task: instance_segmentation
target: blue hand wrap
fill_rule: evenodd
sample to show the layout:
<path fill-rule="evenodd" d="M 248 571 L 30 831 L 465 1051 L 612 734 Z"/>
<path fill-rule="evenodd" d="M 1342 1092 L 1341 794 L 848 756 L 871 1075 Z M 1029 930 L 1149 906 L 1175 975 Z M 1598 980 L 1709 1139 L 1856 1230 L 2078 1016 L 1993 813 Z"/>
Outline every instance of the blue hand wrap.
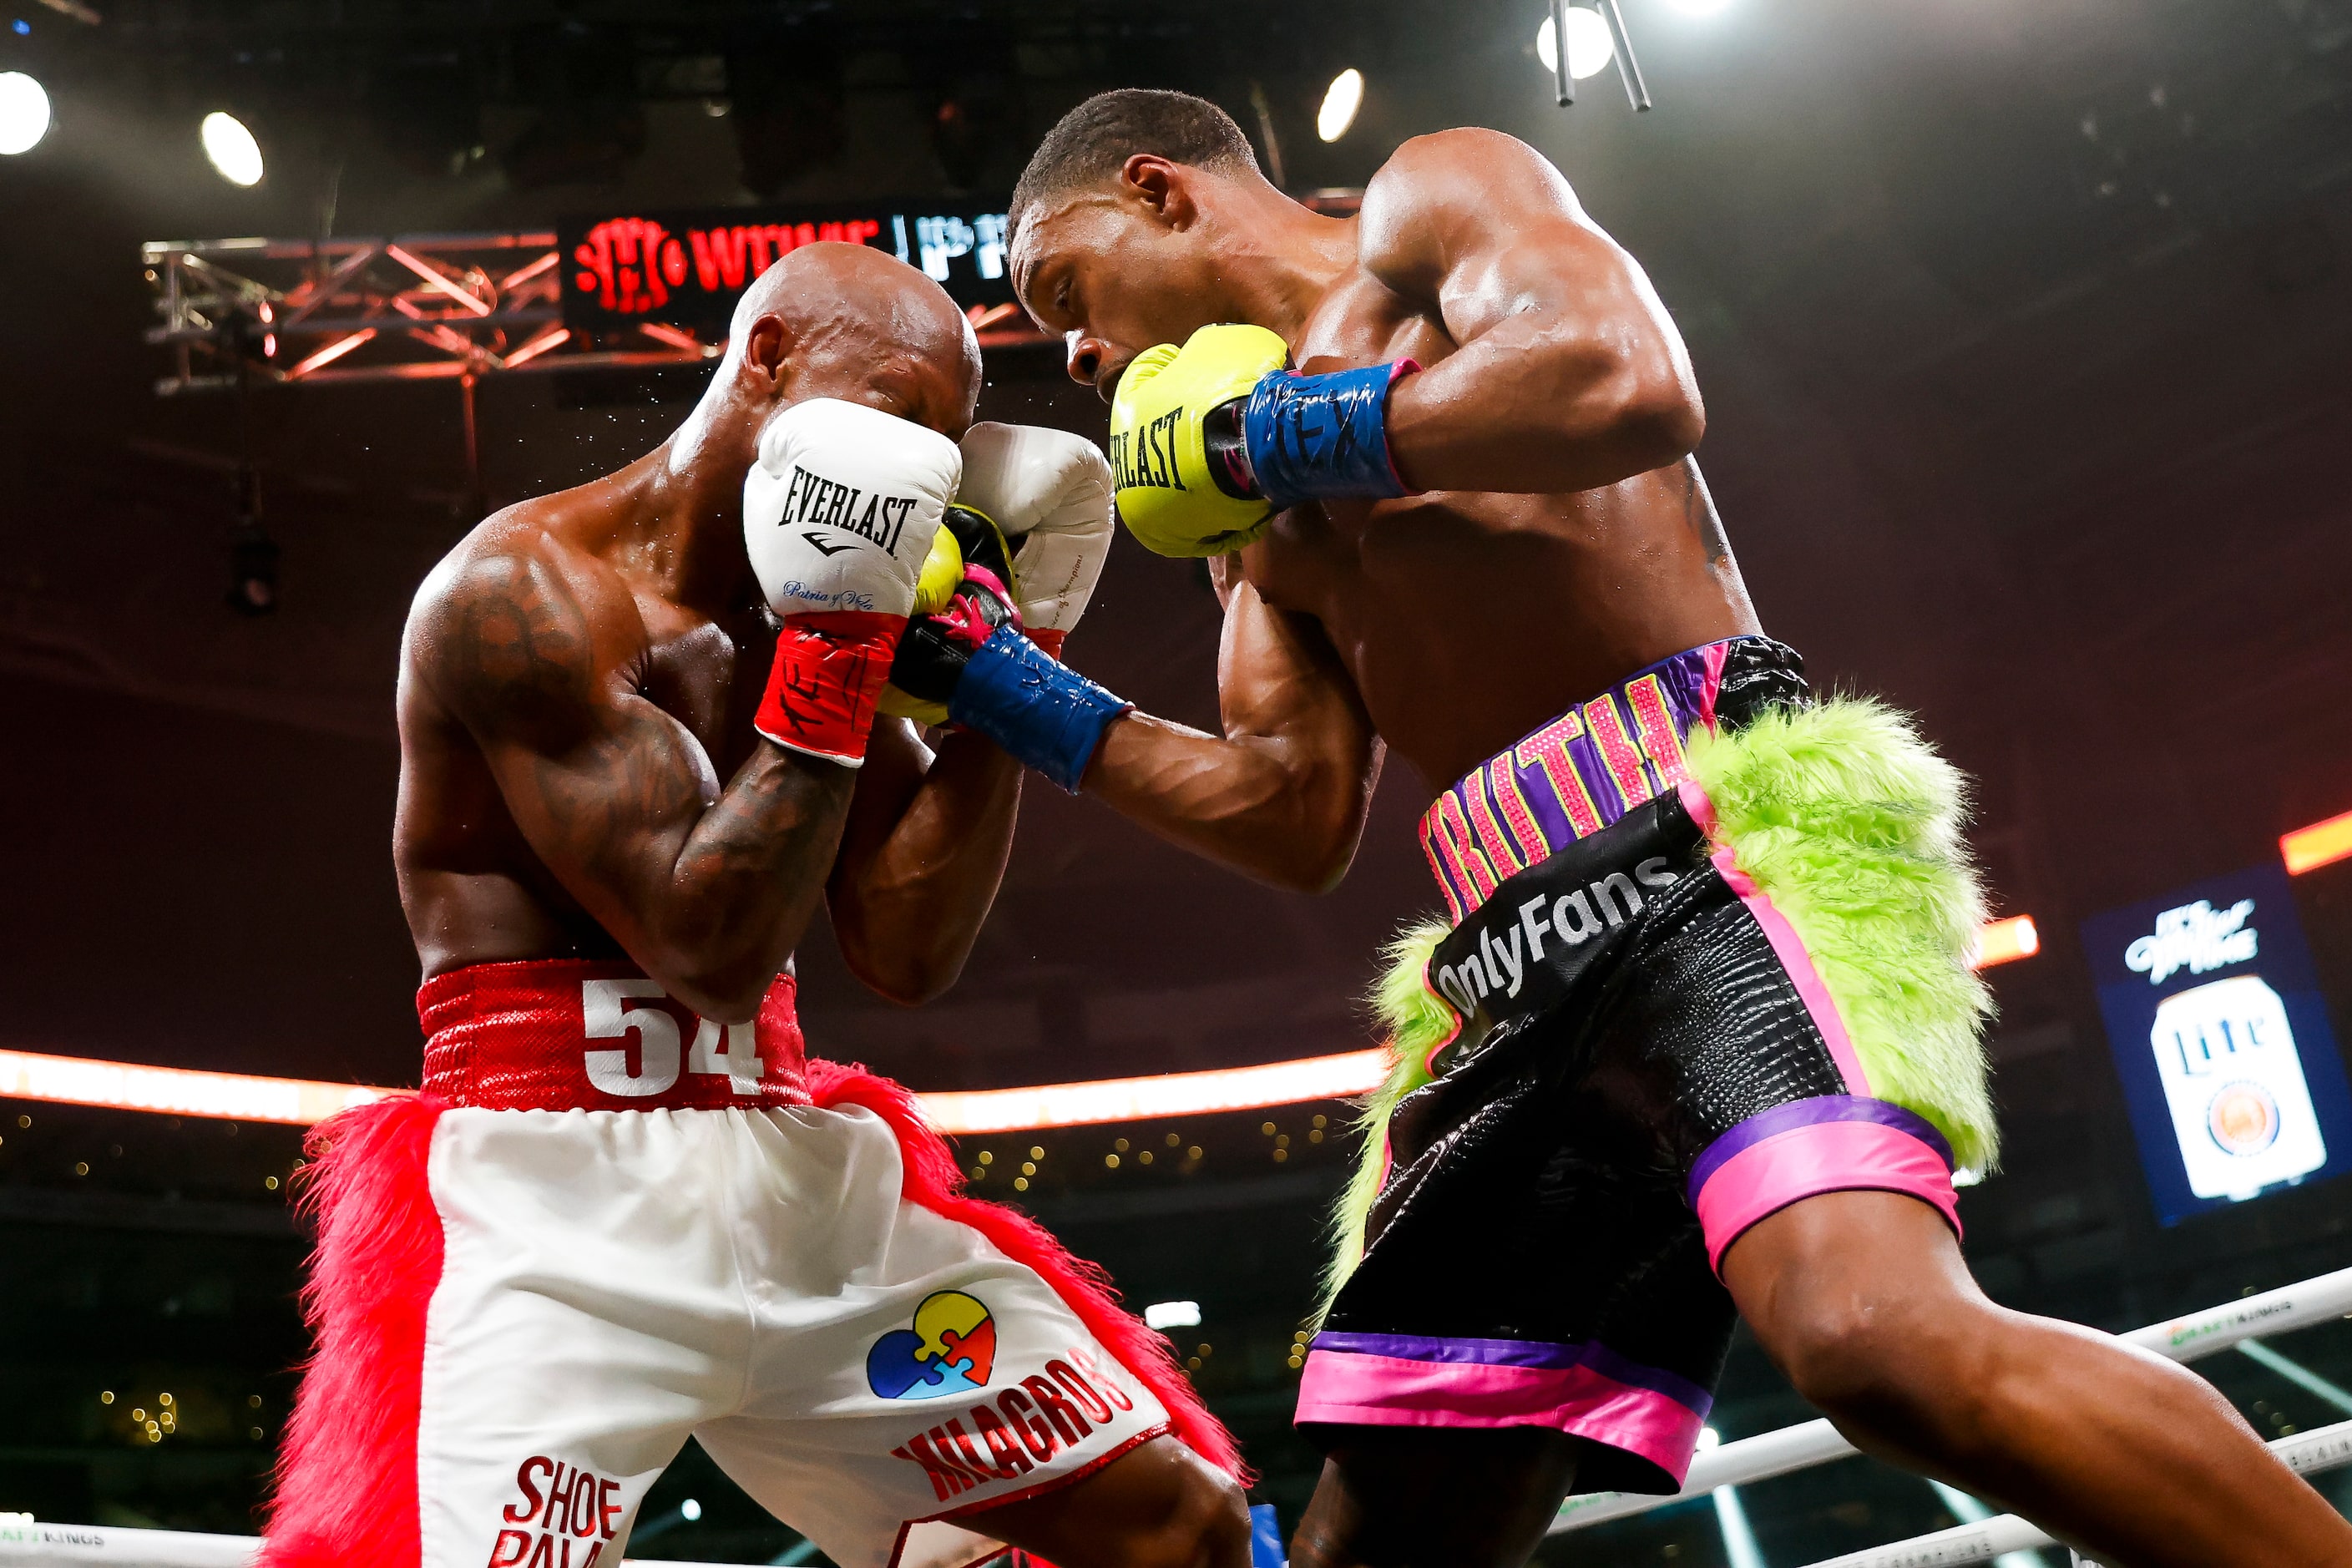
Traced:
<path fill-rule="evenodd" d="M 1013 758 L 1034 769 L 1071 794 L 1076 793 L 1085 770 L 1107 727 L 1134 706 L 1049 656 L 1011 626 L 998 628 L 969 658 L 948 702 L 951 721 L 988 736 Z"/>
<path fill-rule="evenodd" d="M 1309 500 L 1346 497 L 1388 499 L 1407 494 L 1390 457 L 1385 424 L 1386 403 L 1391 382 L 1414 365 L 1403 360 L 1357 370 L 1309 376 L 1281 371 L 1259 380 L 1243 410 L 1243 433 L 1258 489 L 1278 510 Z"/>

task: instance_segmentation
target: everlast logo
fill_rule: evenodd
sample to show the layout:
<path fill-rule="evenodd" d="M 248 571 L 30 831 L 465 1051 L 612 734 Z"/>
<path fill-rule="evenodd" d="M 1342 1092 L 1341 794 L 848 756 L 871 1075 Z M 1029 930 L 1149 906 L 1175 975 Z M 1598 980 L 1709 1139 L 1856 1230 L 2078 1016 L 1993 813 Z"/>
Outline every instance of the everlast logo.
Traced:
<path fill-rule="evenodd" d="M 917 502 L 917 498 L 877 495 L 868 497 L 861 489 L 829 480 L 797 464 L 790 479 L 779 526 L 813 522 L 850 531 L 894 553 L 907 521 Z"/>
<path fill-rule="evenodd" d="M 921 1467 L 940 1501 L 995 1481 L 1022 1476 L 1084 1440 L 1095 1426 L 1110 1425 L 1117 1412 L 1132 1411 L 1135 1402 L 1085 1350 L 1073 1347 L 1067 1359 L 1047 1360 L 1042 1375 L 1031 1374 L 991 1401 L 975 1404 L 961 1417 L 950 1418 L 891 1450 L 893 1457 Z"/>
<path fill-rule="evenodd" d="M 1609 930 L 1621 927 L 1646 907 L 1640 888 L 1664 888 L 1678 879 L 1665 856 L 1653 856 L 1639 861 L 1631 876 L 1614 870 L 1583 887 L 1556 897 L 1548 891 L 1498 910 L 1495 900 L 1483 909 L 1503 915 L 1499 921 L 1490 918 L 1458 931 L 1445 947 L 1475 944 L 1458 963 L 1433 965 L 1431 981 L 1441 993 L 1465 1016 L 1475 1011 L 1478 1001 L 1490 995 L 1517 998 L 1530 964 L 1543 960 L 1546 940 L 1556 940 L 1572 950 Z"/>
<path fill-rule="evenodd" d="M 505 1505 L 501 1515 L 509 1527 L 499 1531 L 485 1568 L 593 1568 L 605 1543 L 614 1541 L 625 1506 L 620 1499 L 620 1483 L 541 1455 L 525 1459 L 516 1474 L 520 1500 Z M 582 1553 L 575 1558 L 574 1542 L 583 1544 Z"/>
<path fill-rule="evenodd" d="M 1182 409 L 1170 412 L 1132 431 L 1113 433 L 1109 453 L 1118 489 L 1156 488 L 1183 490 L 1187 488 L 1181 479 L 1174 450 L 1175 426 L 1184 417 Z"/>

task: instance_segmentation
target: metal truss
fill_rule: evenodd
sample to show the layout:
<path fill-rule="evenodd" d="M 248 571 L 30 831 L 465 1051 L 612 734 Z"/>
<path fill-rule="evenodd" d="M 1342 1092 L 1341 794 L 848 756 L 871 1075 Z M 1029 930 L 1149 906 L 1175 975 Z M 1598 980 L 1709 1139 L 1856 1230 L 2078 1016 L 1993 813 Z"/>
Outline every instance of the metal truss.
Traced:
<path fill-rule="evenodd" d="M 685 366 L 715 360 L 725 347 L 682 327 L 653 321 L 592 331 L 565 326 L 561 312 L 561 252 L 552 231 L 523 231 L 320 240 L 257 238 L 146 242 L 142 255 L 158 320 L 146 340 L 172 351 L 171 371 L 155 384 L 162 395 L 260 384 L 456 379 L 467 388 L 485 376 L 516 372 Z M 984 349 L 1044 342 L 1013 306 L 972 308 Z"/>

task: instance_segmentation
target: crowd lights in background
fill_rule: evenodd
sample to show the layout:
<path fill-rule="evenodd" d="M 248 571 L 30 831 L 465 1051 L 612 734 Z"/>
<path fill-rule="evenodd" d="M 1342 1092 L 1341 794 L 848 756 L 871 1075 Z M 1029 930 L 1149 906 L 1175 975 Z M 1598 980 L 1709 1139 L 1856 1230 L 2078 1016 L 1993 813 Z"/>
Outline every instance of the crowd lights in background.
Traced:
<path fill-rule="evenodd" d="M 986 1090 L 931 1092 L 919 1096 L 926 1116 L 942 1134 L 963 1135 L 1144 1121 L 1180 1115 L 1212 1114 L 1306 1102 L 1352 1099 L 1377 1088 L 1388 1070 L 1386 1052 L 1372 1048 L 1243 1068 Z M 78 1058 L 0 1050 L 0 1097 L 243 1121 L 310 1124 L 346 1108 L 399 1092 L 360 1086 L 142 1066 Z M 1984 926 L 1971 961 L 1979 969 L 2033 956 L 2041 946 L 2032 917 L 2017 916 Z M 2319 828 L 2341 832 L 2347 840 L 2336 858 L 2352 857 L 2352 813 Z"/>
<path fill-rule="evenodd" d="M 45 138 L 51 122 L 51 110 L 47 94 L 37 79 L 20 71 L 0 72 L 0 155 L 20 154 L 32 149 Z"/>

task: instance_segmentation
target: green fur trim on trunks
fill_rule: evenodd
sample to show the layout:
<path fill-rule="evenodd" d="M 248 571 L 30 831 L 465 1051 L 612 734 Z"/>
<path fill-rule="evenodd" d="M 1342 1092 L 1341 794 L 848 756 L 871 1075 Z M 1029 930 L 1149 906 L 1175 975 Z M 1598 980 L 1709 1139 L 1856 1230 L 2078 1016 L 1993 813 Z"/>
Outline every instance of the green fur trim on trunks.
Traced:
<path fill-rule="evenodd" d="M 1801 939 L 1843 1020 L 1874 1095 L 1922 1115 L 1946 1137 L 1960 1167 L 1984 1172 L 1996 1163 L 1999 1144 L 1979 1034 L 1992 1003 L 1967 959 L 1984 917 L 1983 899 L 1960 835 L 1966 817 L 1965 783 L 1898 712 L 1867 698 L 1835 697 L 1805 708 L 1772 708 L 1730 734 L 1695 730 L 1685 742 L 1690 773 L 1715 805 L 1717 847 L 1726 846 Z M 1327 1305 L 1361 1253 L 1367 1217 L 1385 1173 L 1385 1124 L 1397 1101 L 1430 1079 L 1424 1063 L 1454 1027 L 1454 1015 L 1423 983 L 1428 958 L 1451 928 L 1434 920 L 1404 931 L 1384 952 L 1388 963 L 1370 997 L 1393 1061 L 1388 1079 L 1366 1102 L 1358 1124 L 1366 1140 L 1359 1167 L 1332 1215 L 1334 1255 L 1327 1277 Z"/>

